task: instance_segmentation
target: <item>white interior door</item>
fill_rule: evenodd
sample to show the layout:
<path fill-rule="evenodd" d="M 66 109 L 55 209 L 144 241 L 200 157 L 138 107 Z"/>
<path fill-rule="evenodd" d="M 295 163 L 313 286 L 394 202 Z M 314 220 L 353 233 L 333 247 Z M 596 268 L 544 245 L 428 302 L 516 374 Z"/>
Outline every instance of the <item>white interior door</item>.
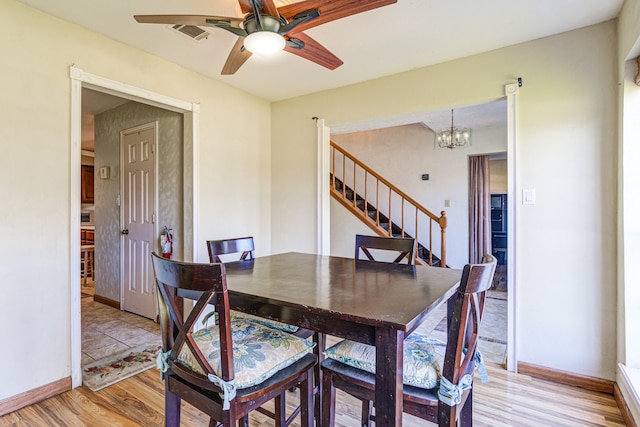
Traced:
<path fill-rule="evenodd" d="M 151 252 L 155 249 L 156 234 L 155 223 L 156 201 L 156 172 L 155 151 L 157 136 L 157 122 L 121 131 L 122 198 L 122 261 L 122 309 L 152 319 L 156 318 L 156 301 L 154 277 L 151 261 Z"/>

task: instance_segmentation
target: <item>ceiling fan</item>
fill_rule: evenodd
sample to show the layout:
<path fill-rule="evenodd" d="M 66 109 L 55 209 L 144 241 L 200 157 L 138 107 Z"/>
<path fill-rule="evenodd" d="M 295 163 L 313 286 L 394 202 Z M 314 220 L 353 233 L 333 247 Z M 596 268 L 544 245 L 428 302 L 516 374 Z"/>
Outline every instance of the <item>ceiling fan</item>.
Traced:
<path fill-rule="evenodd" d="M 241 12 L 245 14 L 243 18 L 199 15 L 134 15 L 135 20 L 140 23 L 149 23 L 178 25 L 211 26 L 221 28 L 239 36 L 229 55 L 223 68 L 221 74 L 228 75 L 234 74 L 260 46 L 260 43 L 271 44 L 271 49 L 284 50 L 332 70 L 340 66 L 344 63 L 326 48 L 302 31 L 319 25 L 397 2 L 397 0 L 306 0 L 277 7 L 274 0 L 238 0 Z"/>

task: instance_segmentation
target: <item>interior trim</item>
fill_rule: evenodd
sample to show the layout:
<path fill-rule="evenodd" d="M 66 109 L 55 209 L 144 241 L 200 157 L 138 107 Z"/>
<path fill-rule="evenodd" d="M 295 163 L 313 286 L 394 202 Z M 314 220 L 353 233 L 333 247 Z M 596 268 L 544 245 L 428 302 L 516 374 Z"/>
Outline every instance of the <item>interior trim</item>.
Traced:
<path fill-rule="evenodd" d="M 517 97 L 521 83 L 519 82 L 505 85 L 505 95 L 507 99 L 507 179 L 508 185 L 507 196 L 507 282 L 508 286 L 507 297 L 507 370 L 511 372 L 517 372 L 518 368 L 517 339 L 517 292 L 518 288 L 517 275 L 519 262 L 516 249 L 517 245 L 517 236 L 518 230 L 516 226 L 519 216 L 520 205 L 516 203 L 519 184 L 517 169 Z"/>
<path fill-rule="evenodd" d="M 630 427 L 637 427 L 638 425 L 634 420 L 640 420 L 640 398 L 637 393 L 638 393 L 637 386 L 635 387 L 628 375 L 623 364 L 619 363 L 618 366 L 616 381 L 616 389 L 614 389 L 614 395 L 627 424 Z"/>
<path fill-rule="evenodd" d="M 317 254 L 324 255 L 330 255 L 330 191 L 330 128 L 325 125 L 325 119 L 315 117 L 317 128 L 317 198 L 318 202 L 317 219 L 317 244 L 316 248 Z"/>
<path fill-rule="evenodd" d="M 518 361 L 518 373 L 558 383 L 613 395 L 615 382 L 610 380 L 573 373 L 524 362 Z"/>
<path fill-rule="evenodd" d="M 616 403 L 622 414 L 624 420 L 627 427 L 637 427 L 637 424 L 636 424 L 630 409 L 620 388 L 617 383 L 614 386 L 614 393 L 613 393 Z"/>
<path fill-rule="evenodd" d="M 7 414 L 65 392 L 71 390 L 71 377 L 66 377 L 35 389 L 29 390 L 2 400 L 0 400 L 0 416 L 3 416 Z"/>
<path fill-rule="evenodd" d="M 93 299 L 95 302 L 103 304 L 119 310 L 121 309 L 120 303 L 119 301 L 115 301 L 111 299 L 98 295 L 94 295 Z"/>

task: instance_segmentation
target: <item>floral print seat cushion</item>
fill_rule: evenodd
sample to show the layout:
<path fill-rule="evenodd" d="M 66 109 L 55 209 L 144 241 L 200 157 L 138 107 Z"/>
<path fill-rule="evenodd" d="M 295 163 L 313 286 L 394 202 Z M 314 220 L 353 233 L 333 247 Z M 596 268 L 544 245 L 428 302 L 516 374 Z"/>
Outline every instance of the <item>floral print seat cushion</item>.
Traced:
<path fill-rule="evenodd" d="M 261 383 L 279 371 L 297 361 L 312 351 L 314 344 L 308 340 L 302 339 L 277 329 L 273 329 L 243 318 L 236 318 L 232 316 L 230 320 L 232 331 L 235 383 L 236 388 L 241 389 Z M 198 347 L 207 360 L 217 376 L 221 376 L 220 357 L 220 345 L 218 325 L 192 333 L 192 335 Z M 190 349 L 185 344 L 181 349 L 176 361 L 190 369 L 201 374 L 207 375 L 200 367 Z"/>
<path fill-rule="evenodd" d="M 230 312 L 232 318 L 244 318 L 271 328 L 274 328 L 285 332 L 294 333 L 298 331 L 299 327 L 285 323 L 248 314 L 232 310 Z"/>
<path fill-rule="evenodd" d="M 417 333 L 413 333 L 404 340 L 403 371 L 403 383 L 409 385 L 425 389 L 432 389 L 436 387 L 440 378 L 446 349 L 446 343 Z M 356 368 L 375 374 L 376 354 L 376 347 L 347 340 L 343 340 L 323 352 L 325 356 Z"/>

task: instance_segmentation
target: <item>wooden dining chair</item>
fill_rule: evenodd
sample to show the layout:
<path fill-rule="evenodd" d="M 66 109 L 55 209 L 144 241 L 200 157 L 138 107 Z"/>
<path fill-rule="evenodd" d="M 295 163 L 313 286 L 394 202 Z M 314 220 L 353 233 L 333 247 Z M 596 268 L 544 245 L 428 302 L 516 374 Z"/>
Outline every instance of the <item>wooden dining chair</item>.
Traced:
<path fill-rule="evenodd" d="M 255 249 L 253 237 L 243 237 L 241 238 L 236 238 L 220 240 L 208 240 L 207 245 L 210 261 L 213 263 L 217 262 L 219 263 L 224 262 L 220 259 L 220 255 L 233 254 L 240 254 L 239 259 L 242 260 L 253 259 Z"/>
<path fill-rule="evenodd" d="M 239 254 L 239 261 L 245 261 L 253 259 L 255 250 L 254 239 L 250 237 L 233 238 L 221 240 L 207 240 L 207 246 L 210 262 L 222 262 L 220 256 Z M 322 360 L 322 353 L 326 346 L 326 339 L 325 335 L 293 325 L 232 310 L 231 315 L 235 318 L 243 318 L 252 320 L 266 326 L 287 332 L 304 339 L 311 338 L 315 345 L 313 350 L 319 361 Z M 316 408 L 317 412 L 317 417 L 319 420 L 321 383 L 320 370 L 318 365 L 315 369 L 315 375 L 316 393 L 318 396 Z M 273 418 L 274 413 L 262 408 L 258 410 L 264 414 Z M 298 408 L 289 418 L 293 418 L 297 414 Z M 282 411 L 285 405 L 284 399 L 280 404 L 283 406 Z"/>
<path fill-rule="evenodd" d="M 207 245 L 209 257 L 211 263 L 222 262 L 220 256 L 232 254 L 240 254 L 237 260 L 246 261 L 254 258 L 254 242 L 253 237 L 244 237 L 240 238 L 235 238 L 220 240 L 208 240 Z M 301 328 L 281 322 L 269 319 L 238 312 L 232 310 L 232 316 L 249 318 L 266 326 L 282 330 L 302 338 L 308 338 L 313 336 L 313 331 Z"/>
<path fill-rule="evenodd" d="M 415 239 L 407 237 L 390 237 L 380 236 L 356 235 L 355 242 L 355 259 L 360 260 L 360 252 L 364 253 L 368 260 L 376 261 L 370 251 L 370 249 L 400 252 L 400 254 L 391 262 L 396 263 L 400 263 L 403 259 L 407 259 L 408 264 L 413 264 Z"/>
<path fill-rule="evenodd" d="M 176 427 L 180 425 L 180 400 L 184 400 L 205 413 L 211 418 L 209 425 L 231 427 L 238 421 L 238 426 L 248 426 L 248 414 L 272 399 L 283 400 L 285 392 L 292 387 L 300 388 L 301 427 L 313 426 L 313 371 L 318 360 L 311 350 L 312 345 L 309 341 L 255 323 L 240 319 L 233 320 L 229 313 L 229 302 L 224 264 L 195 264 L 169 260 L 153 253 L 152 259 L 159 296 L 159 308 L 163 350 L 157 359 L 165 384 L 165 426 Z M 218 315 L 217 324 L 205 329 L 194 331 L 198 319 L 209 304 L 213 304 Z M 184 314 L 184 299 L 196 301 L 190 312 Z M 286 415 L 283 410 L 276 421 L 278 427 L 285 425 Z"/>
<path fill-rule="evenodd" d="M 472 427 L 472 387 L 474 371 L 477 367 L 482 381 L 487 380 L 481 356 L 477 349 L 479 327 L 482 319 L 487 291 L 491 285 L 497 261 L 492 255 L 485 255 L 481 264 L 469 264 L 464 267 L 459 289 L 455 296 L 455 306 L 448 330 L 446 343 L 414 332 L 404 340 L 403 375 L 403 411 L 441 426 L 455 426 Z M 372 413 L 372 401 L 375 395 L 375 347 L 344 340 L 324 351 L 326 357 L 321 365 L 323 376 L 323 426 L 334 426 L 335 394 L 338 388 L 363 401 L 362 426 L 370 426 L 370 421 L 376 420 Z"/>

